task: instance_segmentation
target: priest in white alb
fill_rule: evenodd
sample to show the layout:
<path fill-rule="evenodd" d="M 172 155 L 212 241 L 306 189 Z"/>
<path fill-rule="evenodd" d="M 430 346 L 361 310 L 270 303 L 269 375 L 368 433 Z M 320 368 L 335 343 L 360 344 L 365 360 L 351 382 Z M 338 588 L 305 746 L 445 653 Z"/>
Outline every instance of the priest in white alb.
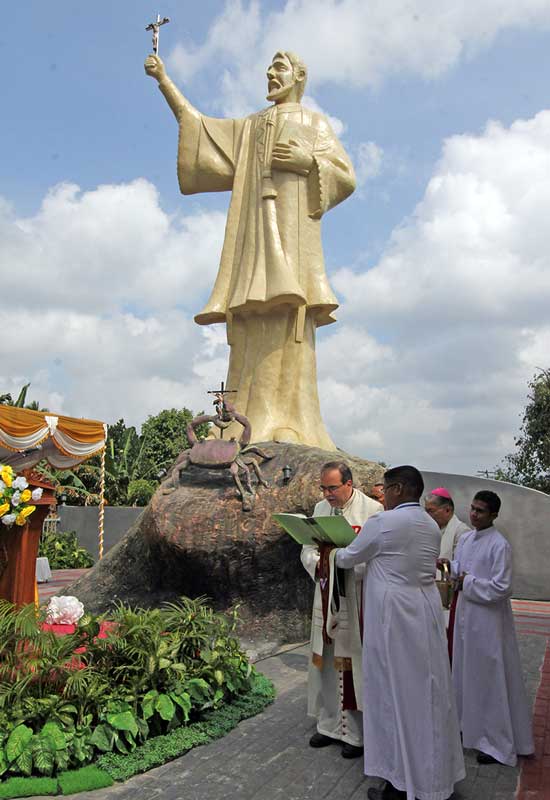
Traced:
<path fill-rule="evenodd" d="M 466 776 L 452 687 L 442 607 L 434 576 L 440 541 L 439 527 L 418 503 L 424 488 L 421 473 L 411 465 L 389 469 L 384 475 L 385 511 L 369 520 L 354 541 L 346 548 L 333 551 L 336 566 L 350 569 L 359 564 L 367 564 L 364 586 L 363 678 L 364 766 L 366 775 L 386 779 L 384 789 L 371 786 L 368 790 L 369 800 L 392 800 L 406 795 L 407 800 L 445 800 L 452 794 L 454 785 Z"/>
<path fill-rule="evenodd" d="M 500 498 L 494 492 L 485 490 L 477 493 L 471 503 L 470 519 L 474 529 L 460 538 L 451 568 L 460 589 L 455 617 L 453 647 L 453 680 L 464 747 L 478 749 L 477 761 L 482 764 L 498 762 L 512 767 L 516 764 L 518 754 L 528 755 L 534 752 L 530 706 L 526 695 L 510 600 L 512 593 L 512 547 L 493 524 L 500 509 Z"/>
<path fill-rule="evenodd" d="M 350 759 L 363 754 L 362 707 L 362 649 L 361 632 L 363 567 L 347 570 L 331 571 L 326 580 L 320 573 L 320 553 L 316 546 L 303 546 L 301 556 L 302 563 L 316 584 L 312 620 L 311 644 L 312 650 L 308 681 L 308 714 L 317 718 L 317 730 L 310 740 L 311 747 L 322 747 L 342 742 L 342 756 Z M 383 506 L 354 487 L 352 473 L 346 462 L 327 462 L 321 470 L 321 490 L 325 498 L 315 506 L 314 516 L 342 515 L 357 533 L 369 517 L 383 510 Z"/>

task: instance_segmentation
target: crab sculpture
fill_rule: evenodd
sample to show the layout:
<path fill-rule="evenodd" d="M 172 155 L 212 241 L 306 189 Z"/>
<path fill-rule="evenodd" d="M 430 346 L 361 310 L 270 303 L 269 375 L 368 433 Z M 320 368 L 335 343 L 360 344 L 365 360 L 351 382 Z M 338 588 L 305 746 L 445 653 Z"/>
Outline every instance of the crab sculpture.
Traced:
<path fill-rule="evenodd" d="M 252 484 L 250 468 L 253 469 L 259 483 L 265 487 L 270 486 L 262 474 L 257 458 L 268 459 L 273 458 L 255 445 L 250 445 L 251 427 L 249 420 L 237 412 L 234 406 L 226 400 L 221 392 L 216 395 L 214 403 L 216 407 L 216 415 L 201 415 L 191 420 L 186 430 L 191 449 L 185 452 L 177 465 L 180 474 L 191 465 L 206 469 L 229 469 L 241 497 L 243 510 L 251 510 L 255 490 Z M 223 438 L 223 432 L 232 422 L 237 422 L 244 428 L 239 440 L 233 438 L 226 440 L 222 438 L 199 441 L 196 435 L 196 427 L 208 421 L 220 430 Z M 243 474 L 244 488 L 239 474 Z"/>

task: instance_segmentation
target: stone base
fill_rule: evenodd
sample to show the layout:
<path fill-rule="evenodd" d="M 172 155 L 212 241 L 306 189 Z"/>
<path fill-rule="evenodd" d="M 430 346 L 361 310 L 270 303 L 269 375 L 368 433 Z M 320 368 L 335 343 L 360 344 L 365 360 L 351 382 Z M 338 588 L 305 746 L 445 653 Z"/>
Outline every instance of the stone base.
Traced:
<path fill-rule="evenodd" d="M 268 442 L 257 445 L 272 458 L 261 463 L 262 472 L 271 487 L 259 487 L 252 511 L 244 512 L 229 470 L 204 470 L 191 466 L 179 477 L 176 468 L 159 488 L 149 505 L 123 539 L 87 574 L 69 588 L 66 593 L 76 595 L 90 611 L 103 612 L 118 601 L 149 608 L 184 595 L 192 597 L 206 596 L 217 610 L 228 610 L 240 604 L 240 635 L 282 641 L 299 641 L 308 637 L 314 585 L 300 563 L 300 548 L 272 519 L 273 512 L 310 513 L 321 498 L 319 488 L 320 466 L 336 457 L 335 453 L 301 445 Z M 384 469 L 377 464 L 341 453 L 336 456 L 350 464 L 357 487 L 367 486 L 381 479 Z M 289 465 L 292 471 L 290 481 L 284 485 L 282 467 Z"/>

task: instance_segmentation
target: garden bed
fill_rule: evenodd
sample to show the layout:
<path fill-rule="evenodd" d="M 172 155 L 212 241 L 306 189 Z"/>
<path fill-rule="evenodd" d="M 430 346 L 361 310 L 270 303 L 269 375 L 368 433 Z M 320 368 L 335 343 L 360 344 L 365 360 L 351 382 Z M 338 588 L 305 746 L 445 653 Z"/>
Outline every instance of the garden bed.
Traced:
<path fill-rule="evenodd" d="M 274 697 L 274 686 L 251 666 L 233 634 L 237 618 L 216 614 L 201 601 L 183 600 L 152 611 L 134 610 L 121 606 L 110 617 L 111 624 L 101 639 L 98 635 L 104 619 L 85 615 L 73 632 L 62 637 L 42 628 L 45 619 L 31 605 L 18 611 L 10 603 L 0 602 L 0 798 L 73 792 L 110 785 L 113 780 L 124 780 L 185 753 L 191 748 L 223 736 L 245 718 L 259 713 Z"/>

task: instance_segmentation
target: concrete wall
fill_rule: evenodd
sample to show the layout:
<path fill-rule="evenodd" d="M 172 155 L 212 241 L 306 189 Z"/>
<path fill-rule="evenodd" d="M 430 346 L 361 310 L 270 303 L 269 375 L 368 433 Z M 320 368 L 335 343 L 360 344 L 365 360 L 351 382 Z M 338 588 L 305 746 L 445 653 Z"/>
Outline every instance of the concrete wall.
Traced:
<path fill-rule="evenodd" d="M 58 506 L 58 514 L 60 518 L 58 525 L 58 531 L 76 531 L 79 543 L 91 553 L 96 561 L 98 557 L 98 507 Z M 142 512 L 144 508 L 126 507 L 106 507 L 104 522 L 104 553 L 120 541 Z"/>
<path fill-rule="evenodd" d="M 550 600 L 550 496 L 540 492 L 504 482 L 468 476 L 423 471 L 426 493 L 439 486 L 447 487 L 454 499 L 456 515 L 469 526 L 469 508 L 474 495 L 478 490 L 487 489 L 496 492 L 502 501 L 501 510 L 495 524 L 512 545 L 514 557 L 514 596 L 518 598 L 542 600 Z"/>

